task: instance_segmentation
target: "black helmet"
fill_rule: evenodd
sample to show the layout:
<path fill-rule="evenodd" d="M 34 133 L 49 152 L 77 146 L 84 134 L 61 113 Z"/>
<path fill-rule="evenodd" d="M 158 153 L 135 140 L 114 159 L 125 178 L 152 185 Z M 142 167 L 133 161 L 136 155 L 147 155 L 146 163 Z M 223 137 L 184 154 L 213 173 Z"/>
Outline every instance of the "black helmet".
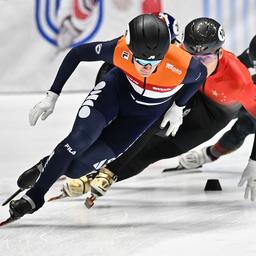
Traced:
<path fill-rule="evenodd" d="M 222 46 L 225 40 L 225 33 L 221 25 L 215 20 L 210 18 L 203 17 L 192 20 L 185 28 L 184 37 L 183 43 L 186 50 L 192 54 L 203 54 L 216 53 Z"/>
<path fill-rule="evenodd" d="M 252 64 L 254 68 L 255 66 L 256 68 L 256 36 L 254 36 L 250 43 L 249 48 L 249 57 Z"/>
<path fill-rule="evenodd" d="M 126 41 L 129 48 L 135 57 L 142 59 L 146 59 L 159 60 L 163 59 L 165 54 L 169 48 L 170 40 L 168 28 L 165 22 L 159 18 L 154 15 L 148 14 L 144 14 L 136 17 L 129 22 L 129 27 L 126 33 Z"/>
<path fill-rule="evenodd" d="M 173 43 L 177 41 L 178 40 L 177 37 L 179 35 L 180 29 L 179 31 L 179 26 L 178 22 L 174 17 L 169 14 L 165 12 L 154 12 L 156 13 L 152 13 L 152 14 L 165 21 L 168 27 L 170 36 L 171 43 Z"/>

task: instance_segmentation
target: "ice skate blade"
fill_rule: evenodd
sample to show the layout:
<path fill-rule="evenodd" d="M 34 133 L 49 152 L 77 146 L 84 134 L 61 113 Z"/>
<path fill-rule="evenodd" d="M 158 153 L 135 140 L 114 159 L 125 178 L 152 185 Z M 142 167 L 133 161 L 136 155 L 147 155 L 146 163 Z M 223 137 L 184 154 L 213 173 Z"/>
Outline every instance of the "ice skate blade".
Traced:
<path fill-rule="evenodd" d="M 52 197 L 46 201 L 48 201 L 48 202 L 57 200 L 67 197 L 69 197 L 65 194 L 63 193 L 57 196 Z"/>
<path fill-rule="evenodd" d="M 15 197 L 25 189 L 19 188 L 21 189 L 19 189 L 7 199 L 2 203 L 2 206 L 4 206 L 8 203 Z"/>
<path fill-rule="evenodd" d="M 167 172 L 182 171 L 191 171 L 196 170 L 203 167 L 202 166 L 202 165 L 197 167 L 189 169 L 180 167 L 176 167 L 164 169 L 162 172 L 165 173 L 163 172 Z"/>
<path fill-rule="evenodd" d="M 94 204 L 95 199 L 96 201 L 96 197 L 92 195 L 92 196 L 86 198 L 85 203 L 84 203 L 87 208 L 90 209 Z"/>
<path fill-rule="evenodd" d="M 59 177 L 57 181 L 62 181 L 66 180 L 66 177 L 64 176 L 60 176 L 62 177 Z"/>
<path fill-rule="evenodd" d="M 0 227 L 6 226 L 6 225 L 11 223 L 19 219 L 17 218 L 12 218 L 11 216 L 4 221 L 0 222 Z"/>

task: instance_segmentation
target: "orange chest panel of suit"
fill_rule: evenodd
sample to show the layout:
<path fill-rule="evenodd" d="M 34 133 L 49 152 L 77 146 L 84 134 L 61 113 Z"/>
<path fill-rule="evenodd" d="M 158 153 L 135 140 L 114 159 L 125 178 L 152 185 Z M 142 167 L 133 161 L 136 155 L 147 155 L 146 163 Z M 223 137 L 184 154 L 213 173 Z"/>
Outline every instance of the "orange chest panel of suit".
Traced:
<path fill-rule="evenodd" d="M 163 92 L 169 92 L 173 90 L 177 87 L 181 87 L 191 60 L 191 55 L 185 52 L 185 51 L 174 45 L 170 45 L 169 49 L 165 57 L 158 66 L 155 72 L 149 77 L 145 81 L 144 77 L 140 76 L 135 67 L 133 61 L 133 56 L 126 44 L 124 36 L 118 42 L 114 52 L 113 61 L 114 65 L 121 69 L 126 75 L 130 83 L 142 88 L 150 91 Z"/>

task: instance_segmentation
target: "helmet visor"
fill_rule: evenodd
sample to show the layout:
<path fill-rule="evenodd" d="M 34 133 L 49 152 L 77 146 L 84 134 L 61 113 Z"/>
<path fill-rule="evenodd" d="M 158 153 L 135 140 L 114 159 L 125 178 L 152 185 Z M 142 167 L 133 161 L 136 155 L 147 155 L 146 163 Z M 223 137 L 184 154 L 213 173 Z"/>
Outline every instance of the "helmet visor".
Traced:
<path fill-rule="evenodd" d="M 151 65 L 152 67 L 157 65 L 162 61 L 160 60 L 147 60 L 134 57 L 134 60 L 139 64 L 143 66 Z"/>
<path fill-rule="evenodd" d="M 194 57 L 199 60 L 203 63 L 207 64 L 208 63 L 212 62 L 213 60 L 217 59 L 218 55 L 215 53 L 211 53 L 209 54 L 193 54 L 193 58 Z"/>

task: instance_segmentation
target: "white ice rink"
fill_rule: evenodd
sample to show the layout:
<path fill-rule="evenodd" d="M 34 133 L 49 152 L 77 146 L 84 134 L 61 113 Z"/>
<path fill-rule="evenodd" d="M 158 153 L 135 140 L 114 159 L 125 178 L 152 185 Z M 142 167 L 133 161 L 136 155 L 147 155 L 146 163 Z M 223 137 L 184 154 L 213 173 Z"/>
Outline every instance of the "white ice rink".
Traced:
<path fill-rule="evenodd" d="M 14 223 L 0 229 L 0 255 L 7 256 L 80 256 L 88 255 L 93 256 L 152 255 L 193 256 L 256 256 L 256 203 L 243 200 L 244 188 L 237 187 L 241 172 L 245 166 L 252 143 L 252 137 L 249 137 L 243 147 L 232 155 L 225 157 L 213 164 L 206 166 L 200 171 L 188 173 L 178 172 L 161 174 L 162 169 L 170 166 L 175 161 L 164 161 L 154 164 L 143 173 L 138 176 L 114 185 L 112 189 L 102 198 L 97 201 L 95 207 L 89 210 L 84 205 L 84 198 L 69 199 L 46 203 L 42 209 L 32 215 L 28 215 Z M 41 99 L 44 95 L 0 95 L 0 107 L 1 111 L 0 120 L 1 137 L 0 162 L 0 201 L 2 202 L 17 189 L 16 182 L 18 176 L 26 169 L 34 164 L 43 156 L 50 153 L 56 144 L 69 132 L 77 110 L 85 95 L 77 94 L 63 94 L 58 101 L 54 114 L 45 121 L 34 127 L 29 127 L 27 115 L 30 108 Z M 204 192 L 205 182 L 212 177 L 220 180 L 223 190 L 219 192 Z M 57 194 L 61 186 L 61 182 L 57 182 L 50 191 L 46 197 Z M 0 220 L 8 217 L 8 206 L 0 207 Z"/>

